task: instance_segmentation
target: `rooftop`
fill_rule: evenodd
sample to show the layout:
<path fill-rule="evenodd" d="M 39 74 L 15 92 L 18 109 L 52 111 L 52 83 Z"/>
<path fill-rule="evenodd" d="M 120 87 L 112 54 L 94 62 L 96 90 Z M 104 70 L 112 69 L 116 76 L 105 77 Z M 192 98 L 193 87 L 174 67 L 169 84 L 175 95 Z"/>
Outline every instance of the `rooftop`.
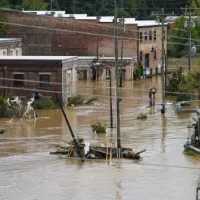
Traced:
<path fill-rule="evenodd" d="M 22 39 L 20 38 L 0 38 L 0 42 L 11 42 L 18 41 L 22 41 Z"/>
<path fill-rule="evenodd" d="M 79 57 L 76 56 L 0 56 L 0 60 L 36 60 L 34 61 L 42 60 L 49 61 L 47 60 L 52 61 L 61 61 L 63 62 L 76 59 Z"/>
<path fill-rule="evenodd" d="M 87 14 L 66 14 L 65 11 L 24 11 L 22 12 L 29 13 L 34 13 L 38 15 L 49 15 L 53 14 L 54 17 L 61 18 L 74 18 L 78 20 L 99 20 L 100 23 L 113 23 L 114 19 L 114 16 L 98 16 L 100 17 L 94 16 L 87 16 Z M 139 27 L 150 26 L 161 26 L 161 23 L 158 22 L 154 20 L 137 20 L 134 18 L 124 18 L 125 22 L 125 24 L 135 24 Z M 119 22 L 121 18 L 118 18 L 117 21 Z"/>

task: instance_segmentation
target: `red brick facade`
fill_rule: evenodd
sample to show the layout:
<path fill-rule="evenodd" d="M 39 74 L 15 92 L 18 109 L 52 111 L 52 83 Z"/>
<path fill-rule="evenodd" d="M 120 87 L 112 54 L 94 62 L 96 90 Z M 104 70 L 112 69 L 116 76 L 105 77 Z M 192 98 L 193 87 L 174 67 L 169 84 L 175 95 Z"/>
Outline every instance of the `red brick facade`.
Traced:
<path fill-rule="evenodd" d="M 42 16 L 30 14 L 15 12 L 4 12 L 8 17 L 9 23 L 13 23 L 18 24 L 32 26 L 39 26 L 44 28 L 28 27 L 10 25 L 9 34 L 10 37 L 21 37 L 23 40 L 23 55 L 61 55 L 65 56 L 69 55 L 86 56 L 95 56 L 97 53 L 97 43 L 99 47 L 99 55 L 110 56 L 114 56 L 114 43 L 113 36 L 114 34 L 113 23 L 100 23 L 96 21 L 91 22 L 79 21 L 75 21 L 72 19 L 68 19 L 56 18 L 49 16 Z M 138 37 L 137 30 L 137 25 L 127 25 L 126 34 L 127 39 L 124 42 L 124 57 L 133 57 L 137 55 L 137 41 Z M 120 29 L 118 35 L 120 35 L 122 31 Z M 120 46 L 120 40 L 119 42 L 119 48 Z"/>
<path fill-rule="evenodd" d="M 20 74 L 20 73 L 24 75 L 24 80 L 35 81 L 40 81 L 40 73 L 46 73 L 50 74 L 50 82 L 57 82 L 62 84 L 62 62 L 60 61 L 45 61 L 37 60 L 39 61 L 19 60 L 0 60 L 0 77 L 11 79 L 15 78 L 14 77 L 14 74 Z M 50 90 L 54 89 L 61 92 L 62 90 L 62 85 L 54 85 L 50 84 L 50 87 L 40 87 L 40 83 L 24 81 L 24 86 L 19 88 L 20 89 L 9 89 L 9 87 L 14 87 L 14 81 L 12 80 L 1 80 L 0 78 L 0 85 L 6 88 L 0 88 L 0 96 L 12 97 L 13 96 L 26 96 L 27 98 L 31 97 L 34 93 L 34 91 L 22 90 L 24 89 L 28 89 L 33 90 L 34 88 L 39 89 L 46 90 Z M 41 93 L 45 96 L 52 96 L 55 100 L 55 95 L 52 93 L 47 93 L 43 92 Z"/>

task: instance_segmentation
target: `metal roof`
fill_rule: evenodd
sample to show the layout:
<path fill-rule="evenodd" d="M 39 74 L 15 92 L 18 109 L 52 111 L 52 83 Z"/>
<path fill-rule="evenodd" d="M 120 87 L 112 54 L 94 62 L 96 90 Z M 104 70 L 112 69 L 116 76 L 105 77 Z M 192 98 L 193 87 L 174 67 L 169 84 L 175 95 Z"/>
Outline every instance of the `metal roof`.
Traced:
<path fill-rule="evenodd" d="M 11 42 L 18 41 L 22 41 L 22 39 L 20 38 L 0 38 L 0 42 Z"/>
<path fill-rule="evenodd" d="M 0 56 L 0 61 L 3 60 L 31 60 L 40 61 L 38 60 L 42 61 L 40 60 L 51 61 L 60 61 L 64 62 L 66 61 L 75 60 L 79 58 L 76 56 Z"/>

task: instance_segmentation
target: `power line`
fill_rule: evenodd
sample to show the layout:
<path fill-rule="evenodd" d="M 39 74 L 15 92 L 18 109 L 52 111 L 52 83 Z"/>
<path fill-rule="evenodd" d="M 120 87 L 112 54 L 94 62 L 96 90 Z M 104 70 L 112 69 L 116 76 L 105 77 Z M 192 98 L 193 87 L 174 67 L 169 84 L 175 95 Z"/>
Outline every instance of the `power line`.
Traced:
<path fill-rule="evenodd" d="M 109 37 L 115 38 L 114 37 L 113 35 L 97 34 L 88 32 L 84 32 L 72 30 L 60 29 L 51 28 L 38 26 L 34 26 L 21 24 L 5 22 L 0 22 L 0 23 L 5 24 L 19 26 L 35 28 L 39 28 L 44 29 L 57 31 L 66 32 L 72 32 L 89 35 L 100 36 L 98 35 Z M 69 19 L 67 20 L 77 22 L 79 23 L 88 24 L 96 26 L 101 26 L 105 27 L 112 28 L 112 26 L 100 24 L 93 23 L 89 22 L 81 21 L 74 19 Z M 3 10 L 7 10 L 10 11 L 23 13 L 23 12 L 11 9 L 3 9 Z M 129 32 L 139 33 L 139 31 L 135 31 L 131 29 L 127 28 L 125 29 L 131 31 Z M 140 39 L 124 37 L 124 39 L 140 40 Z M 55 17 L 49 16 L 44 15 L 44 16 L 41 17 L 46 17 L 53 18 Z M 173 44 L 179 44 L 177 43 L 168 42 L 166 43 Z M 31 13 L 27 13 L 25 14 L 36 15 L 32 13 Z M 123 37 L 119 36 L 118 37 L 119 39 L 123 39 Z M 184 45 L 188 46 L 189 45 L 180 43 L 180 45 Z M 176 37 L 177 39 L 177 36 L 169 36 L 168 34 L 168 37 Z M 117 29 L 124 29 L 122 28 L 118 26 Z M 192 39 L 195 41 L 200 41 L 200 40 Z M 157 34 L 157 36 L 162 36 L 162 33 L 161 35 Z M 162 43 L 160 42 L 153 42 L 156 43 Z M 180 38 L 184 39 L 182 37 L 178 37 Z M 63 19 L 57 18 L 61 20 Z M 188 38 L 184 38 L 186 39 L 188 40 Z M 2 8 L 0 8 L 1 11 L 2 9 Z M 200 46 L 199 44 L 198 46 Z"/>

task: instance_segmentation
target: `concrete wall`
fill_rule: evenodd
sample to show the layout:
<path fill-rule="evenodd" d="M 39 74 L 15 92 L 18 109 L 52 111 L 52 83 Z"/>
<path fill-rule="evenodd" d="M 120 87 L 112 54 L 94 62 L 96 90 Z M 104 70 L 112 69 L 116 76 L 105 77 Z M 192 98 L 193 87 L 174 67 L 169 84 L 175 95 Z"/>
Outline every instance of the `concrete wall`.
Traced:
<path fill-rule="evenodd" d="M 113 36 L 114 34 L 113 23 L 105 23 L 82 21 L 75 21 L 71 19 L 53 18 L 55 17 L 33 15 L 24 13 L 4 11 L 8 18 L 8 23 L 15 23 L 21 25 L 27 25 L 27 27 L 15 26 L 10 26 L 9 33 L 9 37 L 19 37 L 23 38 L 23 55 L 60 55 L 95 56 L 97 53 L 97 44 L 99 48 L 99 55 L 110 56 L 114 56 L 114 43 Z M 136 56 L 137 52 L 137 25 L 127 25 L 126 34 L 126 38 L 124 41 L 124 56 L 131 57 Z M 119 29 L 119 37 L 121 33 Z"/>

